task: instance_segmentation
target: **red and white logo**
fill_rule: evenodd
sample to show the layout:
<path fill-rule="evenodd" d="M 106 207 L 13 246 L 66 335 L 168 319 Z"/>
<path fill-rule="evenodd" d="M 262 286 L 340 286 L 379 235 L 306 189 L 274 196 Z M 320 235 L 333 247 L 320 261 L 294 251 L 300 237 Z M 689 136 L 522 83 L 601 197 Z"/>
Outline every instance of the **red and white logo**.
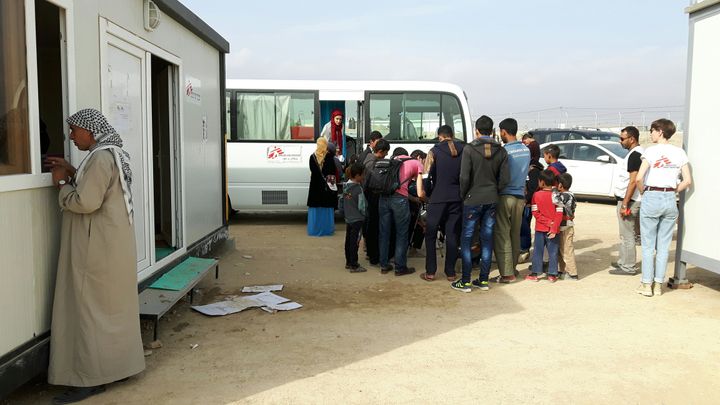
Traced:
<path fill-rule="evenodd" d="M 653 168 L 659 168 L 670 167 L 674 166 L 672 162 L 667 157 L 663 155 L 653 164 Z"/>
<path fill-rule="evenodd" d="M 284 153 L 281 147 L 274 146 L 276 147 L 269 147 L 268 150 L 267 158 L 270 159 L 275 159 L 279 157 L 284 155 Z"/>

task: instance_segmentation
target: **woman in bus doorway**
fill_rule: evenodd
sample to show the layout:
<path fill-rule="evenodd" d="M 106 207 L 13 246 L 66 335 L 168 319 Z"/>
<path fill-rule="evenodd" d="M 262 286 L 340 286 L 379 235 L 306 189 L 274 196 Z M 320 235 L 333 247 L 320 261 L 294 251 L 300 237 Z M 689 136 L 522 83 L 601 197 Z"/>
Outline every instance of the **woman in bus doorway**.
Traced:
<path fill-rule="evenodd" d="M 341 110 L 337 109 L 332 111 L 330 121 L 323 128 L 321 132 L 321 137 L 326 139 L 329 142 L 334 144 L 338 155 L 342 157 L 344 153 L 343 146 L 343 114 Z"/>
<path fill-rule="evenodd" d="M 311 175 L 307 201 L 308 211 L 308 226 L 307 230 L 309 236 L 328 236 L 334 234 L 334 211 L 337 207 L 337 188 L 336 167 L 334 159 L 328 153 L 328 142 L 326 138 L 321 137 L 317 139 L 317 145 L 315 153 L 311 157 L 309 163 Z"/>

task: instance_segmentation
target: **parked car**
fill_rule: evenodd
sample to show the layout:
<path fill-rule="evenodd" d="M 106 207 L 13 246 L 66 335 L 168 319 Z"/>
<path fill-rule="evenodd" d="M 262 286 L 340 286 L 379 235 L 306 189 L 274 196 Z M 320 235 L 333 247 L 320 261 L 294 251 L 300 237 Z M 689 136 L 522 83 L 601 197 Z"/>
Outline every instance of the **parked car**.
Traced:
<path fill-rule="evenodd" d="M 620 143 L 612 141 L 584 140 L 569 140 L 571 141 L 548 142 L 540 145 L 541 149 L 550 144 L 556 144 L 560 149 L 560 155 L 559 160 L 566 166 L 568 173 L 572 174 L 573 180 L 571 190 L 575 195 L 583 197 L 603 197 L 614 198 L 614 191 L 618 170 L 626 170 L 621 164 L 628 152 Z"/>
<path fill-rule="evenodd" d="M 591 140 L 602 140 L 620 142 L 620 135 L 612 132 L 603 131 L 591 129 L 553 129 L 535 129 L 528 131 L 539 144 L 550 142 L 569 140 L 580 140 L 584 139 Z"/>

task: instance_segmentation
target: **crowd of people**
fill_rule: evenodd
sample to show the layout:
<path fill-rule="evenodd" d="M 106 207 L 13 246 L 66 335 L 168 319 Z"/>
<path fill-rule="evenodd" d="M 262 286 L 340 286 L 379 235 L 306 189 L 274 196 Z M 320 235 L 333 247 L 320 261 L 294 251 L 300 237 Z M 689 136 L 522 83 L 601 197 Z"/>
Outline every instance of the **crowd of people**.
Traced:
<path fill-rule="evenodd" d="M 499 273 L 492 281 L 510 284 L 518 280 L 517 263 L 531 259 L 530 271 L 523 279 L 535 281 L 579 280 L 574 248 L 576 199 L 571 190 L 573 178 L 561 161 L 560 148 L 552 143 L 542 149 L 529 133 L 518 139 L 518 122 L 509 117 L 498 124 L 499 140 L 491 117 L 482 116 L 475 122 L 474 139 L 470 144 L 454 138 L 454 129 L 446 124 L 437 129 L 438 143 L 426 154 L 418 149 L 410 153 L 402 147 L 395 147 L 390 157 L 391 144 L 378 131 L 372 132 L 366 149 L 343 164 L 328 156 L 334 156 L 333 142 L 327 137 L 318 138 L 316 151 L 310 162 L 311 178 L 308 200 L 308 234 L 316 237 L 334 233 L 334 210 L 339 208 L 346 221 L 345 257 L 347 270 L 354 273 L 368 271 L 359 261 L 358 251 L 363 239 L 367 261 L 385 274 L 391 272 L 398 276 L 415 273 L 416 269 L 407 265 L 408 253 L 421 257 L 420 250 L 425 243 L 425 270 L 419 277 L 428 282 L 435 281 L 438 265 L 437 252 L 444 252 L 443 272 L 455 291 L 489 290 L 491 264 L 494 253 Z M 620 239 L 619 256 L 610 273 L 616 275 L 637 275 L 636 245 L 642 245 L 642 280 L 636 292 L 646 296 L 661 295 L 673 229 L 678 213 L 676 194 L 692 184 L 687 156 L 683 150 L 667 143 L 676 130 L 673 121 L 661 118 L 651 124 L 652 146 L 646 149 L 640 146 L 638 128 L 629 126 L 621 130 L 621 144 L 628 151 L 616 182 L 617 214 Z M 462 264 L 459 276 L 455 270 L 458 259 Z M 343 177 L 347 180 L 340 188 L 335 183 Z M 478 277 L 472 280 L 473 268 L 479 269 Z M 534 239 L 531 232 L 534 217 Z"/>

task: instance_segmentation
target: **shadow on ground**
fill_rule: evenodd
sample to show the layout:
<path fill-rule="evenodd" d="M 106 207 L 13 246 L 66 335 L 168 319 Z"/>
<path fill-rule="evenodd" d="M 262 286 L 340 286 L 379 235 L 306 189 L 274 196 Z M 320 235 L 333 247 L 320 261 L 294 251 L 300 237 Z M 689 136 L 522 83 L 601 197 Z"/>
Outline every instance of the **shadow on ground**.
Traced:
<path fill-rule="evenodd" d="M 220 279 L 205 278 L 196 297 L 202 303 L 218 301 L 229 295 L 238 295 L 243 285 L 283 283 L 285 287 L 280 294 L 305 306 L 300 310 L 270 314 L 254 309 L 222 317 L 207 317 L 192 310 L 187 302 L 181 302 L 161 320 L 159 336 L 164 345 L 147 358 L 147 369 L 129 382 L 110 385 L 107 392 L 91 399 L 86 403 L 126 403 L 140 397 L 147 403 L 194 403 L 225 404 L 289 383 L 383 354 L 495 316 L 523 311 L 523 307 L 497 287 L 489 294 L 478 292 L 465 294 L 453 291 L 444 279 L 429 283 L 421 280 L 416 274 L 400 277 L 381 275 L 377 267 L 369 267 L 368 273 L 350 274 L 344 268 L 342 223 L 337 224 L 338 233 L 329 238 L 309 238 L 300 225 L 306 219 L 301 215 L 278 215 L 248 216 L 240 215 L 233 220 L 230 230 L 238 248 L 224 247 L 220 267 Z M 61 392 L 59 388 L 37 382 L 14 394 L 10 403 L 34 403 L 46 401 Z M 408 264 L 423 268 L 424 258 L 412 258 Z M 152 339 L 151 330 L 143 330 L 145 343 Z"/>

